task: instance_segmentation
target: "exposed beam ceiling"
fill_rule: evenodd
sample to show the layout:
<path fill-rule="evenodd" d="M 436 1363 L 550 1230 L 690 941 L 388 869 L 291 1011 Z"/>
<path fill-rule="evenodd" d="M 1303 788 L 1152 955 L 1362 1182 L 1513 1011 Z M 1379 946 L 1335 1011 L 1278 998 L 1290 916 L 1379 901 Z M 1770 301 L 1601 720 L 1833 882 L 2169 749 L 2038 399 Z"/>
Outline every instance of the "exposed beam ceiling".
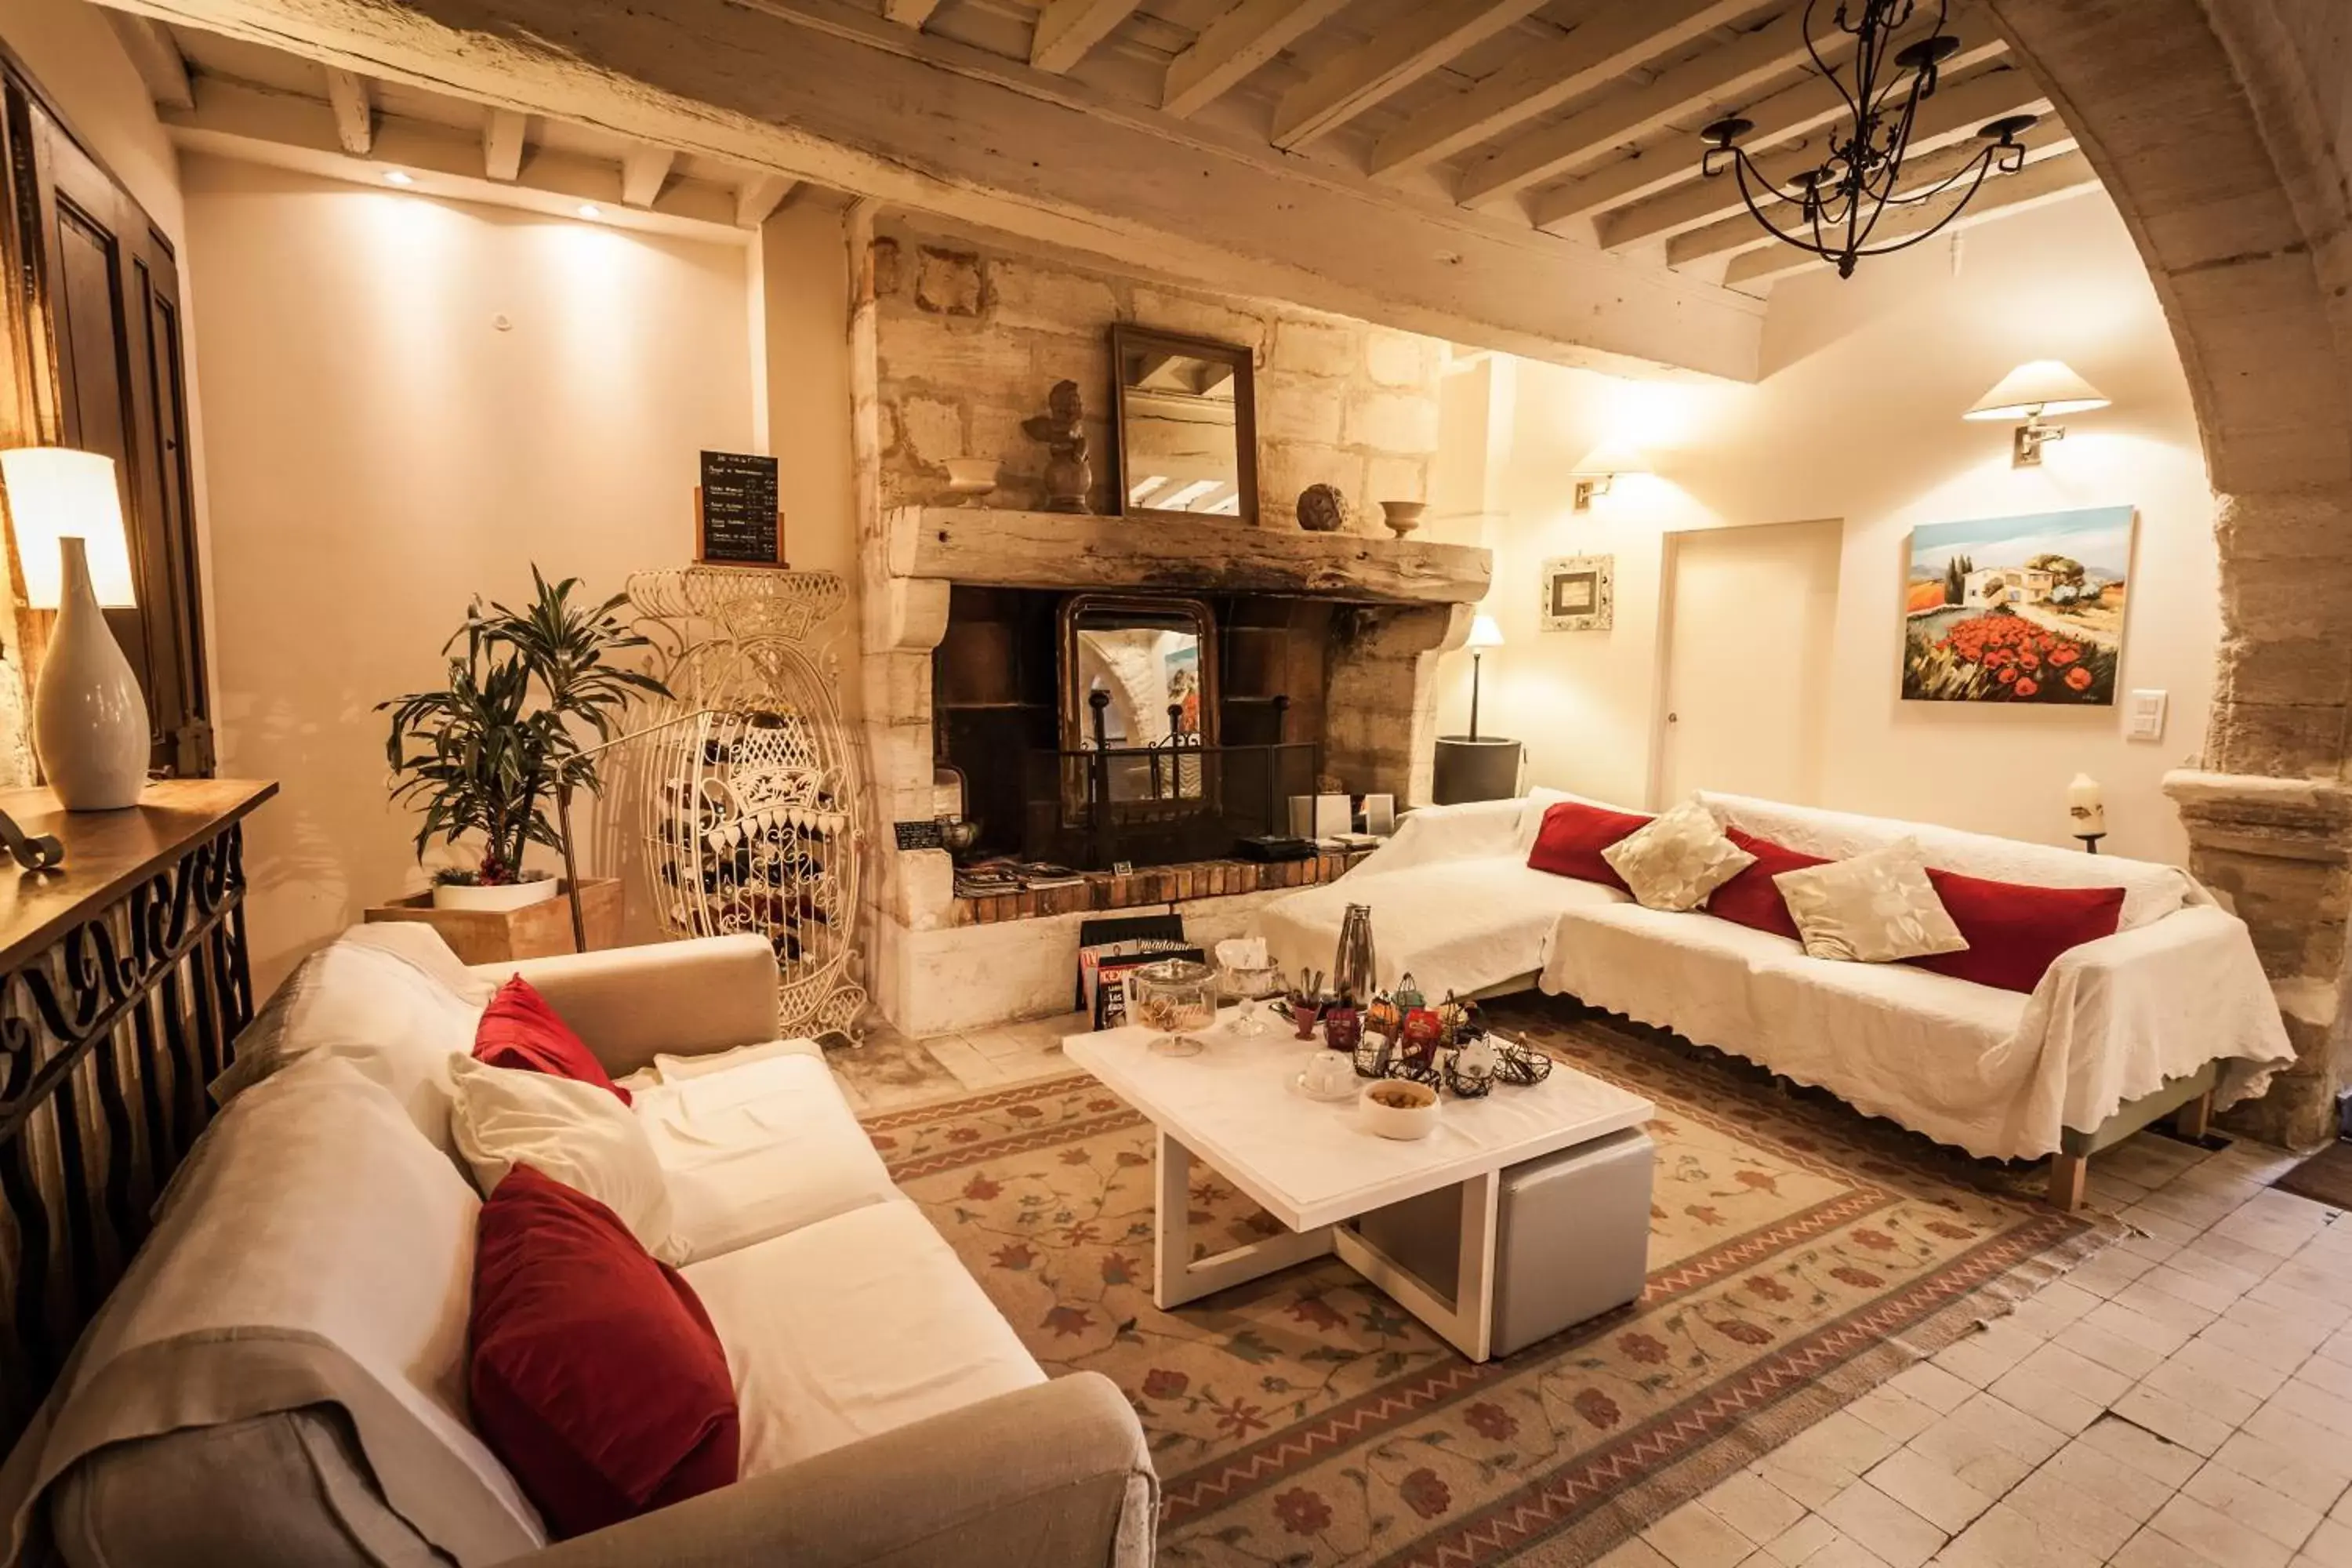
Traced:
<path fill-rule="evenodd" d="M 1609 98 L 1566 120 L 1513 142 L 1466 171 L 1456 195 L 1463 203 L 1476 204 L 1506 196 L 1566 174 L 1625 142 L 1657 131 L 1702 106 L 1738 95 L 1788 71 L 1807 58 L 1800 8 L 1722 47 L 1670 68 L 1634 92 Z"/>
<path fill-rule="evenodd" d="M 1170 62 L 1160 105 L 1170 114 L 1186 117 L 1217 99 L 1311 29 L 1339 12 L 1349 0 L 1243 0 L 1207 26 L 1193 41 Z"/>
<path fill-rule="evenodd" d="M 1916 156 L 1975 140 L 1978 131 L 1988 122 L 2010 114 L 2049 115 L 2052 106 L 2038 85 L 2022 71 L 2002 68 L 1941 89 L 1920 104 L 1909 149 Z M 1696 228 L 1741 210 L 1742 203 L 1737 180 L 1729 174 L 1692 181 L 1670 194 L 1608 214 L 1599 223 L 1601 244 L 1613 249 Z M 1778 184 L 1822 162 L 1823 149 L 1813 147 L 1760 158 L 1759 164 L 1768 179 Z"/>
<path fill-rule="evenodd" d="M 629 205 L 641 208 L 651 208 L 669 176 L 677 155 L 676 149 L 667 146 L 643 145 L 630 151 L 622 161 L 622 199 Z"/>
<path fill-rule="evenodd" d="M 167 26 L 152 19 L 116 11 L 106 14 L 152 101 L 160 108 L 184 110 L 194 108 L 194 89 L 187 65 Z"/>
<path fill-rule="evenodd" d="M 1530 230 L 1522 220 L 1407 195 L 1325 158 L 1293 158 L 1229 127 L 1197 129 L 1157 108 L 961 42 L 913 30 L 843 0 L 668 0 L 661 8 L 579 5 L 569 0 L 112 0 L 119 6 L 292 51 L 331 66 L 598 129 L 659 147 L 811 182 L 1036 244 L 1092 254 L 1120 268 L 1234 294 L 1285 300 L 1469 343 L 1616 371 L 1667 364 L 1748 380 L 1758 373 L 1761 305 L 1716 284 Z M 1448 0 L 1383 33 L 1385 86 L 1417 68 L 1389 45 L 1407 34 L 1419 67 L 1533 13 L 1539 0 Z M 1381 90 L 1359 84 L 1346 104 L 1370 104 Z"/>
<path fill-rule="evenodd" d="M 771 174 L 758 174 L 751 177 L 740 187 L 737 195 L 736 223 L 746 228 L 759 228 L 795 188 L 796 183 L 784 176 Z"/>
<path fill-rule="evenodd" d="M 374 138 L 374 114 L 369 80 L 352 71 L 331 67 L 325 72 L 327 94 L 333 112 L 338 136 L 344 150 L 354 157 L 366 157 L 372 153 Z"/>
<path fill-rule="evenodd" d="M 1039 13 L 1030 53 L 1030 63 L 1038 69 L 1056 73 L 1066 72 L 1139 6 L 1140 0 L 1047 0 Z"/>
<path fill-rule="evenodd" d="M 1276 107 L 1272 143 L 1286 151 L 1331 132 L 1469 48 L 1536 12 L 1545 0 L 1423 0 L 1414 10 L 1286 92 Z"/>
<path fill-rule="evenodd" d="M 1949 233 L 1970 227 L 1989 220 L 2067 199 L 2096 188 L 2099 183 L 2087 160 L 2078 152 L 2068 152 L 2029 165 L 2025 170 L 1988 183 L 1943 232 Z M 1825 267 L 1827 263 L 1790 247 L 1776 244 L 1735 258 L 1727 269 L 1727 281 L 1739 287 L 1754 287 L 1790 274 Z M 1926 232 L 1951 209 L 1953 198 L 1948 197 L 1884 225 L 1875 238 L 1883 240 Z"/>
<path fill-rule="evenodd" d="M 886 0 L 885 13 L 888 20 L 908 27 L 919 29 L 927 23 L 941 0 Z"/>
<path fill-rule="evenodd" d="M 526 140 L 528 117 L 517 111 L 495 109 L 488 111 L 484 134 L 484 157 L 486 176 L 495 181 L 512 182 L 519 177 Z"/>
<path fill-rule="evenodd" d="M 1699 176 L 1702 145 L 1695 132 L 1633 157 L 1601 166 L 1590 174 L 1537 196 L 1529 203 L 1528 215 L 1537 226 L 1545 228 L 1629 203 Z M 1738 110 L 1756 124 L 1742 142 L 1752 152 L 1800 137 L 1836 120 L 1845 112 L 1845 101 L 1836 88 L 1814 74 Z M 1976 40 L 1946 61 L 1945 71 L 1953 74 L 2003 54 L 2007 46 L 1988 29 L 1971 34 Z"/>
<path fill-rule="evenodd" d="M 1641 64 L 1756 9 L 1758 0 L 1645 0 L 1644 5 L 1608 7 L 1554 43 L 1536 50 L 1443 105 L 1415 116 L 1382 136 L 1373 150 L 1370 165 L 1374 174 L 1405 173 L 1461 153 L 1528 121 L 1582 97 Z"/>

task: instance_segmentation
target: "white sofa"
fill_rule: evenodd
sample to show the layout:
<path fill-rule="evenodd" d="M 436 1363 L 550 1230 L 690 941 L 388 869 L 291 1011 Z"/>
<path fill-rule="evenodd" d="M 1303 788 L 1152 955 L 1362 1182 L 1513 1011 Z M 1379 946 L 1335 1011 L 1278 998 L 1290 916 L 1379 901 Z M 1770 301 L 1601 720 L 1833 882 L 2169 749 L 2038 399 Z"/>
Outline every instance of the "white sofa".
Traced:
<path fill-rule="evenodd" d="M 247 1033 L 255 1062 L 221 1086 L 231 1097 L 163 1199 L 158 1225 L 0 1477 L 12 1563 L 52 1550 L 71 1567 L 380 1568 L 516 1562 L 546 1567 L 1012 1563 L 1141 1568 L 1150 1561 L 1158 1489 L 1138 1421 L 1115 1384 L 1093 1373 L 1049 1381 L 919 1209 L 897 1192 L 811 1041 L 776 1041 L 773 955 L 758 937 L 722 938 L 467 971 L 376 926 L 315 957 Z M 466 1047 L 492 979 L 527 975 L 626 1087 L 668 1177 L 677 1230 L 690 1247 L 683 1270 L 722 1339 L 740 1409 L 740 1479 L 730 1487 L 554 1547 L 517 1483 L 466 1425 L 467 1328 L 478 1198 L 446 1140 L 447 1051 Z"/>
<path fill-rule="evenodd" d="M 1260 913 L 1271 952 L 1290 969 L 1329 968 L 1345 906 L 1369 904 L 1382 984 L 1411 972 L 1423 993 L 1470 995 L 1538 985 L 1741 1057 L 1980 1157 L 2060 1157 L 2053 1189 L 2078 1195 L 2083 1156 L 2175 1107 L 2228 1104 L 2259 1092 L 2294 1053 L 2245 926 L 2179 868 L 1912 824 L 1720 795 L 1700 796 L 1721 822 L 1810 855 L 1842 858 L 1910 835 L 1932 865 L 1976 877 L 2039 886 L 2126 888 L 2118 931 L 2063 953 L 2030 996 L 1902 964 L 1844 963 L 1809 957 L 1796 942 L 1705 914 L 1646 910 L 1617 889 L 1532 870 L 1525 863 L 1549 806 L 1576 797 L 1541 789 L 1526 798 L 1416 810 L 1391 841 L 1336 882 L 1280 900 Z"/>

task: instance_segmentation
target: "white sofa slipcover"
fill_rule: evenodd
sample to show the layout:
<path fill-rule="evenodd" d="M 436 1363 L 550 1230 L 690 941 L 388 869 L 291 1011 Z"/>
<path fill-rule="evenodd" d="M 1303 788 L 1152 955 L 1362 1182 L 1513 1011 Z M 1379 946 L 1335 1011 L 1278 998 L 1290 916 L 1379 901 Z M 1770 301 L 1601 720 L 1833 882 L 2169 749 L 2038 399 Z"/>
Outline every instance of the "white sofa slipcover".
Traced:
<path fill-rule="evenodd" d="M 445 1149 L 415 1121 L 416 1095 L 388 1090 L 349 1049 L 304 1054 L 299 1037 L 279 1042 L 285 1065 L 231 1099 L 172 1184 L 154 1232 L 0 1476 L 11 1563 L 47 1545 L 72 1568 L 242 1563 L 265 1568 L 401 1568 L 427 1562 L 600 1564 L 947 1564 L 994 1560 L 1140 1568 L 1150 1559 L 1157 1490 L 1139 1424 L 1115 1384 L 1092 1373 L 1049 1382 L 946 1243 L 890 1182 L 811 1041 L 774 1041 L 774 961 L 761 940 L 744 936 L 499 967 L 489 978 L 525 972 L 632 1089 L 692 1249 L 685 1268 L 724 1344 L 741 1413 L 741 1478 L 734 1486 L 553 1548 L 521 1489 L 465 1424 L 466 1328 L 478 1199 Z M 319 971 L 342 984 L 374 961 L 341 955 Z M 377 967 L 383 984 L 413 984 L 418 972 Z"/>
<path fill-rule="evenodd" d="M 1535 984 L 1739 1056 L 1980 1157 L 2026 1158 L 2085 1152 L 2120 1110 L 2215 1068 L 2215 1102 L 2223 1106 L 2258 1093 L 2294 1054 L 2246 928 L 2179 868 L 1901 822 L 1715 794 L 1700 796 L 1721 821 L 1804 852 L 1836 859 L 1914 836 L 1933 865 L 1971 876 L 2042 886 L 2125 888 L 2118 932 L 2065 952 L 2029 997 L 1903 964 L 1870 965 L 1811 959 L 1796 942 L 1707 916 L 1643 910 L 1621 891 L 1528 870 L 1523 864 L 1548 807 L 1572 795 L 1540 790 L 1524 799 L 1418 809 L 1393 839 L 1336 882 L 1276 901 L 1260 915 L 1274 956 L 1291 969 L 1328 967 L 1345 906 L 1369 903 L 1382 984 L 1411 971 L 1425 994 L 1468 995 Z M 1529 891 L 1531 879 L 1582 891 Z"/>

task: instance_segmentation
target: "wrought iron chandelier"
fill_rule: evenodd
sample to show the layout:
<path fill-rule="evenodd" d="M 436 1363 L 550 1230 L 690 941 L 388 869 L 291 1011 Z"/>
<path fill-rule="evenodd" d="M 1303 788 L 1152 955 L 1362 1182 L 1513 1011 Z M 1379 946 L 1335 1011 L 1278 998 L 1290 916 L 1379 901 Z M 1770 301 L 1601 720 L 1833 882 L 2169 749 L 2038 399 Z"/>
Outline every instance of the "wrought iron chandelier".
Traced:
<path fill-rule="evenodd" d="M 2027 149 L 2019 138 L 2039 117 L 2018 113 L 1987 123 L 1976 133 L 1987 145 L 1944 178 L 1912 188 L 1904 178 L 1920 105 L 1936 92 L 1942 63 L 1961 47 L 1958 39 L 1944 32 L 1949 0 L 1937 0 L 1933 28 L 1896 49 L 1894 36 L 1912 23 L 1919 0 L 1837 0 L 1832 26 L 1853 40 L 1851 86 L 1816 44 L 1815 13 L 1823 0 L 1807 0 L 1803 36 L 1814 67 L 1845 100 L 1845 121 L 1832 129 L 1822 162 L 1790 176 L 1785 186 L 1767 176 L 1738 142 L 1757 128 L 1748 119 L 1731 115 L 1704 127 L 1703 175 L 1734 174 L 1748 210 L 1774 238 L 1836 263 L 1840 277 L 1851 277 L 1859 258 L 1885 254 L 1920 243 L 1952 223 L 1991 174 L 2013 173 L 2024 166 Z M 1931 226 L 1873 244 L 1873 236 L 1889 211 L 1913 208 L 1958 189 L 1958 201 Z M 1768 215 L 1768 208 L 1794 207 L 1799 222 L 1787 227 Z"/>

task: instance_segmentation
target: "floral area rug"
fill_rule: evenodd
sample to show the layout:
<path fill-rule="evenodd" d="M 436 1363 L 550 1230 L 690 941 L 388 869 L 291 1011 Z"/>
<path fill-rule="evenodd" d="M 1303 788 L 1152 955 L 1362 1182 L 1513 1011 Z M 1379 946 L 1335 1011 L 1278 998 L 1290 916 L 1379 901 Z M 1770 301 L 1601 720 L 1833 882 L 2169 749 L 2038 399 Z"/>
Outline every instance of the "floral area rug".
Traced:
<path fill-rule="evenodd" d="M 1153 1131 L 1135 1110 L 1082 1072 L 866 1121 L 898 1185 L 921 1205 L 1050 1373 L 1100 1371 L 1125 1389 L 1145 1426 L 1165 1490 L 1160 1562 L 1165 1565 L 1583 1563 L 2112 1240 L 2116 1230 L 2039 1206 L 2022 1173 L 1968 1161 L 1840 1107 L 1776 1093 L 1769 1080 L 1559 1005 L 1528 1001 L 1496 1009 L 1496 1025 L 1654 1101 L 1657 1159 L 1648 1287 L 1642 1301 L 1486 1365 L 1473 1364 L 1335 1258 L 1318 1260 L 1163 1313 L 1151 1301 Z M 1217 1249 L 1268 1233 L 1276 1223 L 1197 1163 L 1191 1220 Z"/>

